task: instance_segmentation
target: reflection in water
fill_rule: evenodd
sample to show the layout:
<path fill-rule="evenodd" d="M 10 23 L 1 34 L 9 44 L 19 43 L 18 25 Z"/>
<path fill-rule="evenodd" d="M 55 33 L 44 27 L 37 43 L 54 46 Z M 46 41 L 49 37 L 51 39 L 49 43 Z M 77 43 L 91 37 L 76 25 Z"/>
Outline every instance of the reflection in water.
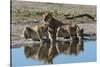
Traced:
<path fill-rule="evenodd" d="M 28 58 L 31 58 L 36 60 L 40 60 L 44 61 L 44 65 L 45 63 L 52 64 L 53 64 L 53 59 L 58 55 L 61 53 L 65 54 L 63 55 L 69 55 L 67 54 L 71 55 L 74 54 L 72 55 L 77 55 L 81 52 L 79 51 L 83 51 L 84 49 L 83 45 L 83 41 L 68 41 L 66 42 L 61 42 L 51 43 L 47 43 L 35 44 L 31 46 L 25 46 L 24 49 L 25 56 Z"/>

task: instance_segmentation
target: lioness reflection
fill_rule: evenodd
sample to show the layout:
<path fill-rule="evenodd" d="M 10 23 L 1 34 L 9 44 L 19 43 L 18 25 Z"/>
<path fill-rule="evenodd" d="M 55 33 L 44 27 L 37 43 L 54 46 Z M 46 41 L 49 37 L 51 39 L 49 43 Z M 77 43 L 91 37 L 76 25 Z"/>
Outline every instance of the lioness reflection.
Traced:
<path fill-rule="evenodd" d="M 63 53 L 65 55 L 73 55 L 71 54 L 76 55 L 77 55 L 81 52 L 79 51 L 83 51 L 84 50 L 83 43 L 82 41 L 70 41 L 66 42 L 61 42 L 51 43 L 47 43 L 35 44 L 31 46 L 25 46 L 24 49 L 25 56 L 28 58 L 31 58 L 37 60 L 41 60 L 45 63 L 44 64 L 46 63 L 51 64 L 53 64 L 53 59 L 61 53 Z"/>

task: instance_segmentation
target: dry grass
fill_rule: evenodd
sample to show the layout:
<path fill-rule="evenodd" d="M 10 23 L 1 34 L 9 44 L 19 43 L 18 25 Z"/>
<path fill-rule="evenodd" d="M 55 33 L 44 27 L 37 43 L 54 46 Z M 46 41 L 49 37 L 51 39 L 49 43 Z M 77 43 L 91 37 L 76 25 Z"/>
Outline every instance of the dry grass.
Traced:
<path fill-rule="evenodd" d="M 26 18 L 28 17 L 29 18 L 34 18 L 39 16 L 43 16 L 41 15 L 44 14 L 46 12 L 51 12 L 55 15 L 53 16 L 62 16 L 60 17 L 64 18 L 63 15 L 66 14 L 70 13 L 71 14 L 76 15 L 85 13 L 89 14 L 94 17 L 96 17 L 96 6 L 94 5 L 89 6 L 91 5 L 78 5 L 66 4 L 62 4 L 50 3 L 46 3 L 32 2 L 18 1 L 13 1 L 12 4 L 12 20 L 14 20 Z"/>

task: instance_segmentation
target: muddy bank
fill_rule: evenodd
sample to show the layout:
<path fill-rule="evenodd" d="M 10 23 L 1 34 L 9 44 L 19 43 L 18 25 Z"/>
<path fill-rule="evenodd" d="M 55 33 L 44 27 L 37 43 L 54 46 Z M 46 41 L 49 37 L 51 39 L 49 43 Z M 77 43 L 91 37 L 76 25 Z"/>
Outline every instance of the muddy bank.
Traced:
<path fill-rule="evenodd" d="M 25 40 L 25 39 L 20 39 L 20 40 L 12 40 L 11 45 L 10 45 L 10 48 L 19 48 L 19 47 L 27 46 L 28 45 L 29 46 L 29 45 L 31 46 L 31 45 L 34 45 L 34 44 L 41 44 L 41 42 L 40 41 Z M 65 42 L 70 42 L 74 40 L 70 40 L 70 39 L 62 39 L 59 37 L 59 39 L 56 40 L 56 43 L 61 43 L 62 42 L 62 43 L 65 43 Z M 84 37 L 84 39 L 82 39 L 87 41 L 95 41 L 96 40 L 96 37 Z M 49 40 L 44 39 L 45 40 L 45 43 L 50 43 L 50 41 Z M 75 40 L 74 41 L 75 41 Z M 77 41 L 77 40 L 76 41 Z"/>

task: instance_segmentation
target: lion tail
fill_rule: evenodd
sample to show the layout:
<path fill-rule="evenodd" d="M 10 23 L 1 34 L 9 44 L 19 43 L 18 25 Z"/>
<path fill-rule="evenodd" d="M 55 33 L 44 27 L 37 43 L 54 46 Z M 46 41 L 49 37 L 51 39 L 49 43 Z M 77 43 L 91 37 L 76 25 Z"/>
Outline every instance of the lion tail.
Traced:
<path fill-rule="evenodd" d="M 24 38 L 24 35 L 10 35 L 16 37 Z"/>
<path fill-rule="evenodd" d="M 20 35 L 19 37 L 24 38 L 24 35 Z"/>

